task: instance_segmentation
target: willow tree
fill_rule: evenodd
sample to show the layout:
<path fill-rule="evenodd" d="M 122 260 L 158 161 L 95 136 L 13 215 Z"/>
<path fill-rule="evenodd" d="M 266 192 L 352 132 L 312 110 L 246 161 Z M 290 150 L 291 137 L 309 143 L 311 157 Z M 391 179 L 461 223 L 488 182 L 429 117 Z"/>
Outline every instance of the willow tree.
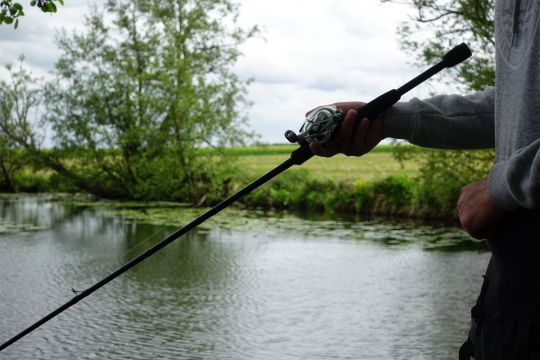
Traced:
<path fill-rule="evenodd" d="M 43 140 L 37 133 L 36 128 L 38 124 L 32 123 L 30 113 L 39 106 L 41 99 L 41 93 L 40 80 L 32 75 L 28 70 L 23 67 L 23 59 L 21 56 L 18 66 L 6 65 L 8 76 L 6 80 L 0 80 L 0 190 L 14 192 L 18 190 L 16 178 L 24 167 L 32 164 L 30 153 L 25 149 L 24 144 L 34 148 L 38 147 Z"/>
<path fill-rule="evenodd" d="M 240 53 L 238 46 L 254 34 L 255 28 L 243 29 L 237 25 L 238 7 L 228 0 L 200 0 L 144 1 L 109 0 L 103 9 L 94 9 L 86 19 L 84 32 L 62 32 L 58 38 L 58 44 L 63 53 L 56 65 L 57 80 L 47 89 L 48 111 L 47 119 L 54 129 L 56 147 L 69 151 L 71 158 L 63 164 L 74 177 L 99 182 L 99 189 L 89 190 L 103 196 L 145 199 L 194 200 L 211 189 L 216 180 L 217 153 L 199 148 L 204 147 L 214 148 L 237 143 L 242 140 L 243 132 L 246 82 L 239 79 L 231 70 Z"/>
<path fill-rule="evenodd" d="M 397 33 L 403 50 L 416 56 L 417 64 L 423 67 L 435 62 L 450 48 L 465 41 L 473 51 L 473 57 L 447 73 L 447 82 L 464 93 L 479 91 L 495 84 L 495 41 L 494 18 L 494 0 L 380 0 L 384 2 L 392 2 L 410 5 L 414 10 L 414 15 L 407 21 L 398 26 Z M 422 201 L 439 208 L 453 207 L 459 195 L 459 190 L 464 184 L 481 179 L 486 176 L 494 158 L 494 152 L 490 150 L 480 151 L 430 151 L 422 158 L 420 179 L 422 186 L 420 197 Z M 405 153 L 398 151 L 398 158 L 407 157 L 407 149 Z"/>

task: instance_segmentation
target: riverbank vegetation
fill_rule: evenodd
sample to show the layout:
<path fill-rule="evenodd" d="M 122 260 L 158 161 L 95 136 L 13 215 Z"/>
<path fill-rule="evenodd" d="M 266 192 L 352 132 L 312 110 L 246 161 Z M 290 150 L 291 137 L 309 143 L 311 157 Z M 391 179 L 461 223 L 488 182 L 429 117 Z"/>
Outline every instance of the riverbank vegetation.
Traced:
<path fill-rule="evenodd" d="M 359 159 L 339 155 L 330 159 L 322 158 L 315 158 L 298 168 L 294 168 L 281 175 L 267 186 L 248 196 L 243 202 L 249 206 L 287 208 L 309 211 L 340 212 L 352 214 L 371 214 L 431 218 L 445 218 L 450 219 L 455 217 L 455 205 L 462 186 L 486 177 L 493 157 L 492 151 L 462 151 L 456 156 L 445 151 L 421 149 L 411 145 L 382 145 Z M 243 164 L 248 173 L 254 173 L 261 163 L 266 163 L 266 157 L 273 159 L 277 156 L 260 154 L 238 156 L 237 164 Z M 247 164 L 257 164 L 250 168 Z"/>
<path fill-rule="evenodd" d="M 369 214 L 431 218 L 453 218 L 456 200 L 463 185 L 486 176 L 491 152 L 479 151 L 462 152 L 461 158 L 467 158 L 466 162 L 452 163 L 446 151 L 428 150 L 409 145 L 383 145 L 359 159 L 340 155 L 330 159 L 314 158 L 299 167 L 290 169 L 240 201 L 239 206 L 254 208 L 269 208 L 332 213 Z M 167 196 L 142 199 L 137 200 L 160 200 L 186 202 L 193 205 L 206 206 L 214 204 L 238 190 L 249 182 L 262 175 L 286 159 L 295 145 L 275 145 L 226 148 L 222 150 L 229 161 L 229 166 L 215 171 L 211 183 L 201 183 L 196 187 L 199 191 L 186 197 L 172 193 Z M 81 192 L 78 188 L 67 178 L 50 169 L 44 163 L 34 163 L 25 166 L 17 172 L 12 185 L 17 191 L 30 192 Z M 57 158 L 67 158 L 74 163 L 84 162 L 70 153 L 50 150 L 48 155 Z M 207 148 L 199 150 L 207 157 L 217 156 L 214 150 Z M 117 157 L 116 152 L 105 150 L 102 156 Z M 0 185 L 4 191 L 9 190 L 3 181 Z"/>

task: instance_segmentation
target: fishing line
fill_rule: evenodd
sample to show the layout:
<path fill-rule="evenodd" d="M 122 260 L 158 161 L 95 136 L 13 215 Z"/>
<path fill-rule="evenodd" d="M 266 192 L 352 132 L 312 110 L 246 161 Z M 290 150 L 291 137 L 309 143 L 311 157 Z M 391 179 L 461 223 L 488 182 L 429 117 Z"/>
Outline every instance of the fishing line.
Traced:
<path fill-rule="evenodd" d="M 133 253 L 136 249 L 140 247 L 144 244 L 148 242 L 153 238 L 154 238 L 159 234 L 166 231 L 168 227 L 169 228 L 173 226 L 170 225 L 156 225 L 160 227 L 154 232 L 129 249 L 123 253 L 119 255 L 119 258 L 124 258 Z M 71 287 L 71 292 L 77 295 L 83 291 L 81 291 Z M 108 273 L 112 272 L 115 268 L 111 267 L 107 273 Z M 194 204 L 193 206 L 182 209 L 191 209 L 195 208 Z M 128 223 L 124 224 L 128 225 Z"/>
<path fill-rule="evenodd" d="M 167 228 L 171 228 L 173 225 L 164 225 L 162 224 L 158 225 L 149 223 L 149 225 L 159 226 L 158 230 L 148 236 L 119 256 L 121 259 L 126 257 L 144 244 L 148 242 L 153 238 L 157 236 L 159 233 L 167 231 Z M 195 203 L 188 207 L 175 207 L 175 209 L 180 209 L 183 211 L 188 210 L 192 210 L 196 208 L 196 204 Z M 71 292 L 76 295 L 79 295 L 82 291 L 76 289 L 72 287 Z M 219 190 L 223 191 L 225 188 L 219 185 L 215 185 Z M 108 273 L 112 272 L 115 269 L 111 266 Z M 163 208 L 161 207 L 155 207 L 158 208 Z M 170 207 L 164 207 L 167 208 L 172 208 Z M 129 219 L 129 215 L 127 218 Z"/>
<path fill-rule="evenodd" d="M 130 254 L 139 247 L 149 241 L 159 233 L 165 231 L 167 227 L 172 227 L 172 225 L 164 225 L 160 224 L 160 225 L 150 223 L 150 224 L 160 226 L 157 231 L 150 235 L 134 246 L 126 251 L 126 252 L 120 255 L 121 258 L 125 257 Z M 199 209 L 197 206 L 201 201 L 202 197 L 201 199 L 195 202 L 189 207 L 175 207 L 175 209 L 181 209 L 181 211 Z M 226 187 L 216 183 L 215 188 L 223 194 L 225 190 L 229 190 L 225 188 Z M 72 287 L 71 291 L 75 293 Z M 163 207 L 166 208 L 171 208 L 169 207 Z M 161 208 L 160 206 L 156 208 Z M 129 215 L 127 218 L 129 219 Z"/>
<path fill-rule="evenodd" d="M 242 189 L 208 210 L 201 215 L 140 254 L 104 278 L 88 288 L 82 291 L 75 290 L 76 294 L 72 299 L 50 313 L 0 345 L 0 352 L 77 303 L 147 258 L 151 256 L 175 240 L 204 222 L 235 202 L 243 196 L 248 194 L 294 165 L 300 165 L 314 156 L 309 146 L 309 142 L 317 142 L 323 145 L 331 144 L 337 137 L 344 118 L 343 112 L 335 107 L 325 106 L 314 110 L 306 120 L 298 135 L 289 129 L 284 136 L 291 142 L 299 143 L 299 147 L 291 153 L 288 159 Z M 363 117 L 374 118 L 389 108 L 399 100 L 402 95 L 440 71 L 458 64 L 471 56 L 471 50 L 463 43 L 452 49 L 442 57 L 441 61 L 404 85 L 397 89 L 393 89 L 376 98 L 358 109 L 354 129 L 351 134 L 355 134 L 356 129 Z"/>
<path fill-rule="evenodd" d="M 169 228 L 173 227 L 173 225 L 153 224 L 150 221 L 149 225 L 159 226 L 158 230 L 153 233 L 128 250 L 124 253 L 120 255 L 121 258 L 125 257 L 157 235 L 157 234 L 165 231 Z M 181 211 L 192 210 L 197 208 L 195 203 L 188 207 L 156 207 L 155 209 L 165 208 L 169 209 L 173 208 Z M 223 191 L 225 188 L 217 184 L 217 189 Z M 126 217 L 130 220 L 129 216 Z M 155 208 L 150 208 L 153 209 Z"/>

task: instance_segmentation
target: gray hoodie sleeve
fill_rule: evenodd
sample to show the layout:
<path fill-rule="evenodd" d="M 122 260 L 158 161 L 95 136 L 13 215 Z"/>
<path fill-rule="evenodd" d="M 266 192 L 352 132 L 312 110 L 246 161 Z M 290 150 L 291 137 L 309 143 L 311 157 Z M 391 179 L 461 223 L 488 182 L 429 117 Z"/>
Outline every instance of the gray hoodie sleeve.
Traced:
<path fill-rule="evenodd" d="M 423 100 L 413 99 L 407 102 L 399 102 L 386 112 L 384 118 L 384 136 L 405 139 L 414 144 L 425 147 L 448 149 L 469 149 L 490 148 L 494 146 L 495 133 L 494 128 L 495 89 L 490 87 L 482 92 L 467 96 L 452 95 L 435 97 Z M 540 151 L 540 138 L 512 153 L 510 157 L 504 160 L 499 160 L 495 163 L 490 171 L 488 179 L 488 189 L 491 197 L 498 207 L 505 210 L 515 210 L 522 207 L 532 209 L 540 207 Z"/>
<path fill-rule="evenodd" d="M 483 91 L 468 96 L 452 95 L 444 95 L 422 100 L 415 98 L 407 102 L 398 102 L 384 114 L 384 136 L 401 139 L 405 139 L 414 144 L 425 147 L 444 149 L 481 149 L 494 147 L 494 128 L 495 90 L 492 86 Z"/>
<path fill-rule="evenodd" d="M 510 211 L 523 207 L 529 209 L 535 209 L 540 207 L 540 138 L 529 145 L 514 152 L 509 159 L 497 162 L 492 168 L 488 177 L 488 189 L 491 197 L 497 206 L 502 209 Z"/>

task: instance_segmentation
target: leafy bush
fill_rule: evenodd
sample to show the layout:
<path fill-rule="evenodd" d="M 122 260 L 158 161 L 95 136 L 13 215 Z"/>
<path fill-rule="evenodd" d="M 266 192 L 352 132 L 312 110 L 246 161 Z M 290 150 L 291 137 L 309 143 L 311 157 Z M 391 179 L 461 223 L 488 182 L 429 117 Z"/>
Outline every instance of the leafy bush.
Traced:
<path fill-rule="evenodd" d="M 453 212 L 462 187 L 467 184 L 481 180 L 487 177 L 494 155 L 494 151 L 449 151 L 435 150 L 429 152 L 421 159 L 422 163 L 415 195 L 417 203 L 422 206 L 448 213 Z"/>
<path fill-rule="evenodd" d="M 413 196 L 413 181 L 406 177 L 391 176 L 382 180 L 374 182 L 372 186 L 375 199 L 374 207 L 377 212 L 381 212 L 393 214 L 400 212 L 401 209 L 412 204 Z"/>

